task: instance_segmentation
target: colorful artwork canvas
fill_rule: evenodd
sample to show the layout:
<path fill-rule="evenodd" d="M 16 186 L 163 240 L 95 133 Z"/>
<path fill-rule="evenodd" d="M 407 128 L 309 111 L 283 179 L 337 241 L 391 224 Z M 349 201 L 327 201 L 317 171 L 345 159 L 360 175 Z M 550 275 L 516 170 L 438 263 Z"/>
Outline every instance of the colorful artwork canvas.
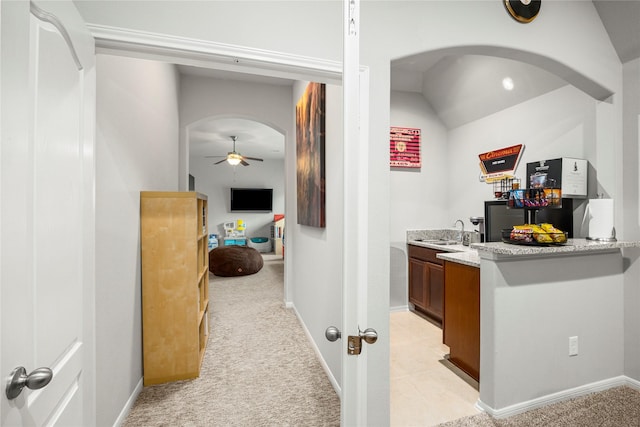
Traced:
<path fill-rule="evenodd" d="M 298 224 L 324 228 L 325 224 L 325 127 L 326 103 L 325 99 L 326 89 L 325 84 L 313 83 L 308 84 L 304 93 L 296 105 L 296 129 L 297 219 Z"/>

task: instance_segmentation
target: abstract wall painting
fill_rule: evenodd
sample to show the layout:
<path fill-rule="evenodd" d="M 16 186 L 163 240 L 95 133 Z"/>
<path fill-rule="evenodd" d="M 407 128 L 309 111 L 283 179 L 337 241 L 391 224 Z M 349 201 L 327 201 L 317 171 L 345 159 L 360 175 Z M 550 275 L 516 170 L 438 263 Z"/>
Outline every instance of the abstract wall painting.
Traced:
<path fill-rule="evenodd" d="M 308 84 L 303 95 L 296 104 L 296 156 L 297 164 L 296 168 L 297 176 L 297 224 L 325 228 L 325 151 L 326 84 L 312 83 Z"/>

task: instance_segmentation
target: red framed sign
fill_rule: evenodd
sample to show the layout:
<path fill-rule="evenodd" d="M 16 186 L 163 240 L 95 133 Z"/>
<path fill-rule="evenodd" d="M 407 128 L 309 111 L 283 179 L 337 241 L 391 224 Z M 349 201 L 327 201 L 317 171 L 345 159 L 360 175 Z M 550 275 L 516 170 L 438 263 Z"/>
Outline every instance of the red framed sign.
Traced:
<path fill-rule="evenodd" d="M 421 168 L 421 155 L 420 151 L 421 135 L 421 130 L 416 128 L 396 127 L 391 127 L 390 132 L 390 167 Z"/>

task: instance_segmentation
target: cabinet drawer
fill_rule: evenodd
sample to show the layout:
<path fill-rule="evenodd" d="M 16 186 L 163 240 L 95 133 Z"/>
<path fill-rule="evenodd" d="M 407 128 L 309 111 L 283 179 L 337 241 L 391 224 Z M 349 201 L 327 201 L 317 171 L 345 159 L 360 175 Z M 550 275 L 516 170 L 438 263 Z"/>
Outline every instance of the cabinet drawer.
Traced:
<path fill-rule="evenodd" d="M 409 258 L 414 258 L 433 263 L 440 265 L 443 265 L 443 260 L 436 258 L 436 254 L 446 252 L 442 251 L 424 247 L 412 245 L 408 245 L 408 254 Z"/>

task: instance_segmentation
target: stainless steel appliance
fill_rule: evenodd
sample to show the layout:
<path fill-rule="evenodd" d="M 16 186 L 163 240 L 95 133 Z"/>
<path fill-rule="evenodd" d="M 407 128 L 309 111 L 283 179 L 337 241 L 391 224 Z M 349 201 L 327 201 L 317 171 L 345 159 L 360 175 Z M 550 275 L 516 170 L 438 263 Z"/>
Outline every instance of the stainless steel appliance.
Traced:
<path fill-rule="evenodd" d="M 475 241 L 469 243 L 479 243 L 485 241 L 484 236 L 485 232 L 484 223 L 484 217 L 474 216 L 469 218 L 471 223 L 479 228 L 472 233 L 479 233 L 477 236 L 474 234 L 473 239 L 470 235 L 470 239 Z M 477 241 L 476 240 L 477 237 Z"/>

